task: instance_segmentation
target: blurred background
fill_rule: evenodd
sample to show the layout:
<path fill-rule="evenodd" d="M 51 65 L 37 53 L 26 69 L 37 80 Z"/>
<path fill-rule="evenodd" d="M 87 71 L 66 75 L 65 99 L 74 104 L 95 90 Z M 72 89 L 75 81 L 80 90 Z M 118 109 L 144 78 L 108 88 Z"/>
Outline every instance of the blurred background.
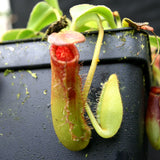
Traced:
<path fill-rule="evenodd" d="M 105 5 L 109 7 L 113 11 L 118 10 L 122 18 L 127 17 L 137 22 L 145 22 L 145 21 L 149 22 L 152 27 L 154 27 L 155 31 L 159 36 L 160 34 L 160 27 L 159 23 L 160 11 L 160 1 L 158 0 L 131 0 L 133 1 L 125 0 L 75 0 L 59 0 L 60 7 L 63 11 L 63 13 L 67 15 L 69 18 L 69 8 L 77 4 L 86 3 L 100 5 Z M 0 25 L 1 26 L 0 30 L 2 31 L 2 25 L 4 29 L 6 24 L 6 29 L 8 29 L 12 27 L 15 28 L 22 28 L 26 27 L 27 22 L 29 18 L 29 15 L 33 8 L 36 3 L 43 0 L 0 0 L 0 20 L 3 21 Z M 6 17 L 5 24 L 3 19 L 5 19 Z"/>
<path fill-rule="evenodd" d="M 7 31 L 7 30 L 12 28 L 11 13 L 10 2 L 9 0 L 5 0 L 4 2 L 4 0 L 0 0 L 0 38 L 1 36 L 1 35 Z"/>
<path fill-rule="evenodd" d="M 137 22 L 149 22 L 151 26 L 155 29 L 155 33 L 160 36 L 160 0 L 86 0 L 59 0 L 60 7 L 63 11 L 63 13 L 70 17 L 69 14 L 69 8 L 77 4 L 86 3 L 98 5 L 105 5 L 109 7 L 113 11 L 118 10 L 122 18 L 127 17 Z M 30 12 L 31 12 L 35 4 L 42 0 L 0 0 L 0 37 L 7 30 L 13 28 L 22 28 L 26 27 Z M 155 151 L 149 144 L 148 156 L 148 160 L 159 160 L 160 158 L 160 151 Z"/>

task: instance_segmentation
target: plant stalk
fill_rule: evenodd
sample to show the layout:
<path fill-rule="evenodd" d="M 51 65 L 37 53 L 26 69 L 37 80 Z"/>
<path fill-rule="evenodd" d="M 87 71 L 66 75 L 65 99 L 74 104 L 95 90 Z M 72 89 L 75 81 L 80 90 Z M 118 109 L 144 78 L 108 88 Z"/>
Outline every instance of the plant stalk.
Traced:
<path fill-rule="evenodd" d="M 102 24 L 102 22 L 100 18 L 97 19 L 99 19 L 98 24 L 99 31 L 97 41 L 94 52 L 90 68 L 87 76 L 83 90 L 84 101 L 85 100 L 87 99 L 90 88 L 94 75 L 97 65 L 99 61 L 99 56 L 102 43 L 104 35 L 104 30 Z"/>

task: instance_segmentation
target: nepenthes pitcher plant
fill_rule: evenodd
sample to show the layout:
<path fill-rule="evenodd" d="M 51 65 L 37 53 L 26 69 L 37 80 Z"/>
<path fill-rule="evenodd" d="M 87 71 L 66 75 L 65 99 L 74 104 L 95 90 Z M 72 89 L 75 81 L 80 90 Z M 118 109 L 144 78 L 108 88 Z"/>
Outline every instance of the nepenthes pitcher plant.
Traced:
<path fill-rule="evenodd" d="M 116 74 L 111 75 L 109 79 L 103 86 L 102 92 L 100 96 L 98 105 L 97 106 L 97 113 L 98 121 L 94 116 L 89 106 L 85 97 L 87 91 L 83 88 L 82 90 L 82 82 L 81 77 L 79 74 L 80 65 L 79 64 L 79 53 L 74 43 L 85 42 L 85 37 L 81 33 L 73 31 L 66 31 L 64 32 L 56 33 L 52 33 L 48 38 L 48 40 L 51 44 L 50 50 L 51 62 L 52 77 L 51 88 L 51 107 L 53 123 L 54 129 L 61 143 L 67 148 L 73 151 L 78 151 L 84 149 L 88 144 L 90 140 L 91 136 L 91 129 L 88 125 L 85 118 L 84 114 L 86 110 L 91 121 L 93 126 L 99 135 L 104 138 L 109 138 L 115 135 L 119 129 L 122 121 L 123 110 L 121 97 L 119 89 L 119 83 Z M 97 61 L 93 62 L 97 65 Z M 86 82 L 89 84 L 92 82 Z"/>

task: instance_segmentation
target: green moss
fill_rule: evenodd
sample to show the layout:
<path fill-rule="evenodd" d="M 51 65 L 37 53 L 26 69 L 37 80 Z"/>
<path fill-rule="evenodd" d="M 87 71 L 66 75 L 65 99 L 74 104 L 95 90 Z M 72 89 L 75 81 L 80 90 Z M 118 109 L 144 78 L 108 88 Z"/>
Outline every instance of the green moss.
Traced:
<path fill-rule="evenodd" d="M 126 42 L 126 38 L 125 37 L 121 37 L 120 40 L 124 42 Z"/>
<path fill-rule="evenodd" d="M 11 76 L 13 77 L 11 78 L 16 79 L 16 76 L 14 75 Z"/>
<path fill-rule="evenodd" d="M 3 133 L 0 133 L 0 136 L 3 136 Z"/>
<path fill-rule="evenodd" d="M 144 45 L 142 43 L 141 47 L 142 51 L 144 49 Z"/>
<path fill-rule="evenodd" d="M 106 50 L 103 50 L 103 54 L 107 53 L 106 52 Z"/>
<path fill-rule="evenodd" d="M 38 78 L 36 73 L 34 73 L 30 70 L 27 70 L 27 71 L 33 78 L 37 79 Z"/>
<path fill-rule="evenodd" d="M 8 76 L 7 75 L 14 72 L 13 70 L 7 69 L 4 71 L 4 76 Z"/>
<path fill-rule="evenodd" d="M 24 105 L 24 104 L 30 97 L 30 95 L 29 95 L 26 97 L 25 98 L 21 104 Z"/>
<path fill-rule="evenodd" d="M 44 96 L 45 95 L 47 94 L 47 90 L 45 89 L 43 92 Z"/>
<path fill-rule="evenodd" d="M 29 92 L 27 87 L 25 88 L 26 92 L 26 95 L 29 95 Z"/>
<path fill-rule="evenodd" d="M 85 154 L 85 158 L 89 157 L 88 156 L 88 154 Z"/>
<path fill-rule="evenodd" d="M 20 97 L 20 93 L 17 93 L 17 99 L 18 101 Z"/>
<path fill-rule="evenodd" d="M 0 112 L 0 117 L 4 116 L 3 115 L 3 112 Z"/>

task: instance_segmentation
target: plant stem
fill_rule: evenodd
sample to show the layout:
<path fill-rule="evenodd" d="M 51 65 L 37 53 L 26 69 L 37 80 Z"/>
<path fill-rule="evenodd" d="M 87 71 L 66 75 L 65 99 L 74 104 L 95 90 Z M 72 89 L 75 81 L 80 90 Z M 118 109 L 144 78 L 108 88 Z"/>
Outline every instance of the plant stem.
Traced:
<path fill-rule="evenodd" d="M 97 19 L 99 19 L 98 23 L 99 31 L 97 41 L 94 52 L 91 64 L 90 69 L 87 76 L 85 84 L 83 90 L 84 100 L 86 100 L 89 92 L 90 88 L 94 75 L 97 65 L 97 64 L 99 60 L 99 56 L 101 47 L 104 34 L 104 32 L 101 19 L 99 18 Z"/>
<path fill-rule="evenodd" d="M 115 18 L 117 26 L 117 28 L 122 28 L 122 24 L 120 16 L 118 11 L 114 11 L 113 14 Z"/>
<path fill-rule="evenodd" d="M 108 138 L 114 136 L 111 134 L 113 133 L 109 131 L 109 130 L 101 128 L 101 127 L 94 116 L 88 104 L 86 102 L 85 107 L 86 111 L 89 117 L 94 128 L 99 135 L 104 138 Z"/>
<path fill-rule="evenodd" d="M 62 16 L 59 11 L 59 10 L 53 8 L 54 11 L 56 15 L 58 21 L 59 19 L 60 21 L 60 19 Z"/>

